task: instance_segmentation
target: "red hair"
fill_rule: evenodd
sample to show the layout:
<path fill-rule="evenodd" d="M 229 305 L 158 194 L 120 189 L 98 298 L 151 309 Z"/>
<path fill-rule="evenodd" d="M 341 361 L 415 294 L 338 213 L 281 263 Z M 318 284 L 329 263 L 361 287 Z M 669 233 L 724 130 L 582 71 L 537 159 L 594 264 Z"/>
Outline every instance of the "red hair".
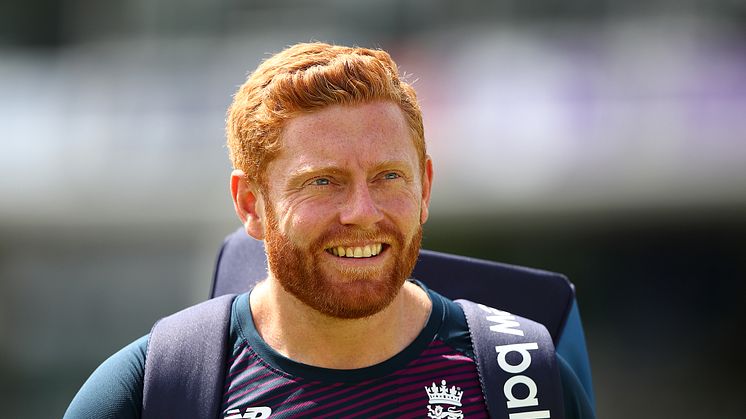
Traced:
<path fill-rule="evenodd" d="M 388 100 L 397 104 L 401 109 L 409 127 L 420 159 L 420 170 L 424 171 L 426 155 L 422 117 L 414 89 L 399 77 L 396 64 L 385 51 L 331 45 L 323 43 L 300 43 L 292 46 L 269 58 L 258 67 L 238 90 L 228 111 L 226 127 L 228 148 L 233 167 L 244 171 L 250 179 L 263 185 L 265 165 L 274 158 L 281 148 L 280 138 L 285 121 L 301 113 L 314 111 L 330 105 L 353 105 L 379 100 Z"/>

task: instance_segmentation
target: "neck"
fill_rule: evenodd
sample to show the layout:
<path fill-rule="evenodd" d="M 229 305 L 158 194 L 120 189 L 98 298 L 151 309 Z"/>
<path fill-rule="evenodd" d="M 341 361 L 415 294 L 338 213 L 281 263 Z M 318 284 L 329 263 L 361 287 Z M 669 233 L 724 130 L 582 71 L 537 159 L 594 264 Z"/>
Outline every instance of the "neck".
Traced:
<path fill-rule="evenodd" d="M 250 305 L 255 325 L 260 335 L 275 351 L 295 361 L 314 366 L 338 369 L 353 369 L 366 367 L 385 361 L 403 350 L 418 336 L 428 319 L 432 303 L 424 290 L 410 282 L 406 282 L 393 302 L 383 310 L 369 317 L 358 319 L 337 319 L 320 313 L 301 302 L 287 292 L 275 281 L 270 278 L 257 285 L 250 295 Z"/>

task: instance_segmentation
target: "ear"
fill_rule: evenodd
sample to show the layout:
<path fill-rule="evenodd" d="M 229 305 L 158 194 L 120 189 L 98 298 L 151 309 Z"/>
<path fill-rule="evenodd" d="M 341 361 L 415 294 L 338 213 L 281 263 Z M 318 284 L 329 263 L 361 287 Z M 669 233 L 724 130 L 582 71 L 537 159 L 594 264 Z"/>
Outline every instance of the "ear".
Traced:
<path fill-rule="evenodd" d="M 431 190 L 433 177 L 433 167 L 431 157 L 426 155 L 425 169 L 423 178 L 422 183 L 422 197 L 421 208 L 420 221 L 423 225 L 427 220 L 429 216 L 429 206 L 431 194 Z"/>
<path fill-rule="evenodd" d="M 231 174 L 231 181 L 230 187 L 235 211 L 244 226 L 247 233 L 252 237 L 258 240 L 263 240 L 265 228 L 264 223 L 265 219 L 264 212 L 264 200 L 258 187 L 254 183 L 249 181 L 245 173 L 242 170 L 236 169 Z"/>

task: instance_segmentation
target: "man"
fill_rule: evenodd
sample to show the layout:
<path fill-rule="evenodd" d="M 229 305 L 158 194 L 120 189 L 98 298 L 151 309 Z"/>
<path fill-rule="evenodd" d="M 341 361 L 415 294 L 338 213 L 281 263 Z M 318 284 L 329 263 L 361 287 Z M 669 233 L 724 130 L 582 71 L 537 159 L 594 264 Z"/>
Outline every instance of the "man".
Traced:
<path fill-rule="evenodd" d="M 231 191 L 236 212 L 249 235 L 265 242 L 269 267 L 267 279 L 233 301 L 229 341 L 230 352 L 219 418 L 262 417 L 371 417 L 487 417 L 465 316 L 457 304 L 427 289 L 424 284 L 407 280 L 415 264 L 430 202 L 434 166 L 426 153 L 422 118 L 413 88 L 399 78 L 396 65 L 385 51 L 313 43 L 294 45 L 263 62 L 238 91 L 229 110 L 227 125 L 228 146 L 235 170 L 231 176 Z M 65 417 L 98 417 L 137 418 L 141 416 L 144 369 L 148 336 L 122 349 L 94 372 L 70 405 Z M 566 417 L 581 417 L 585 395 L 572 393 L 581 386 L 565 386 Z M 428 406 L 428 398 L 437 395 L 453 399 L 446 409 Z M 575 379 L 572 370 L 563 369 L 563 383 Z"/>

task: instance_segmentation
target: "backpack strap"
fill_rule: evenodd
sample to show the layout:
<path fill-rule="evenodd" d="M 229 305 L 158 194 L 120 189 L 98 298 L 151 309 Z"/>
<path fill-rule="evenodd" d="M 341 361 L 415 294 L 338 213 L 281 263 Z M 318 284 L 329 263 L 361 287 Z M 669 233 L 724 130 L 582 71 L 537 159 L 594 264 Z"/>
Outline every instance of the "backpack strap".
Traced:
<path fill-rule="evenodd" d="M 490 417 L 504 419 L 525 419 L 564 418 L 563 396 L 558 367 L 552 338 L 544 326 L 539 323 L 499 310 L 466 300 L 455 300 L 464 310 L 471 337 L 480 381 Z"/>
<path fill-rule="evenodd" d="M 227 346 L 232 303 L 236 295 L 226 295 L 204 302 L 164 318 L 154 325 L 149 337 L 145 366 L 142 419 L 169 418 L 215 418 L 220 410 L 228 349 Z"/>

